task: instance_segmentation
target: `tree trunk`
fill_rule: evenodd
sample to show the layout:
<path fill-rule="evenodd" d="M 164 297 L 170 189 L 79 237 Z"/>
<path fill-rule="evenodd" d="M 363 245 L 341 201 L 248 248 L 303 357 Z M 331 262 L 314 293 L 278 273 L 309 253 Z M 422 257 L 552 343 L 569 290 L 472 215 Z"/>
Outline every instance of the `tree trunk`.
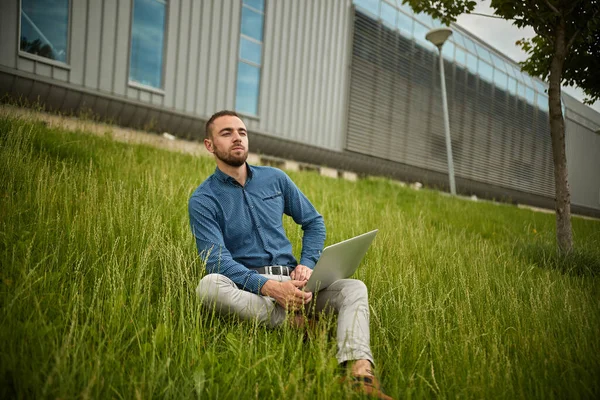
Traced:
<path fill-rule="evenodd" d="M 554 175 L 556 196 L 555 200 L 557 241 L 559 250 L 562 254 L 570 253 L 573 246 L 570 204 L 570 192 L 568 181 L 565 142 L 565 127 L 561 104 L 561 86 L 563 66 L 567 53 L 565 33 L 566 29 L 565 22 L 562 17 L 556 29 L 554 48 L 554 54 L 551 63 L 549 78 L 549 103 L 550 123 L 554 168 Z"/>

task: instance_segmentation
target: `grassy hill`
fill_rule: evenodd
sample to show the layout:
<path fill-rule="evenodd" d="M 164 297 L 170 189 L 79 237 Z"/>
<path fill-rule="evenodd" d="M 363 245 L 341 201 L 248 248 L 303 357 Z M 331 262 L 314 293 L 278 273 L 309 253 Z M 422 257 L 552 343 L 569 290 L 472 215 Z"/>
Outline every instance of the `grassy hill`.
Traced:
<path fill-rule="evenodd" d="M 214 170 L 214 160 L 119 143 L 106 138 L 51 129 L 32 120 L 0 116 L 0 398 L 26 398 L 249 398 L 326 399 L 354 396 L 339 380 L 344 373 L 335 364 L 335 318 L 322 318 L 306 343 L 301 332 L 287 328 L 271 330 L 255 324 L 225 319 L 199 307 L 194 290 L 204 271 L 188 226 L 187 201 L 192 191 Z M 372 347 L 385 391 L 397 398 L 599 398 L 600 392 L 600 222 L 573 218 L 575 253 L 565 260 L 555 255 L 554 216 L 503 205 L 454 199 L 429 190 L 414 191 L 379 177 L 352 182 L 321 177 L 313 172 L 289 173 L 324 216 L 328 230 L 327 245 L 379 227 L 380 233 L 356 275 L 366 283 L 370 291 Z M 298 255 L 302 232 L 288 217 L 284 223 Z"/>

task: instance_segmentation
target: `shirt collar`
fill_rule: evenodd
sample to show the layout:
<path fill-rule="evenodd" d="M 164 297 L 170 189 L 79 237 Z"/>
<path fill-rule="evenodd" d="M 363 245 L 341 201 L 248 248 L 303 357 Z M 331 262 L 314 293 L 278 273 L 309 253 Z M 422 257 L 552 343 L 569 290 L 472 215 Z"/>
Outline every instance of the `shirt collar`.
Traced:
<path fill-rule="evenodd" d="M 226 174 L 217 167 L 216 166 L 214 174 L 220 181 L 224 183 L 229 182 L 233 182 L 238 183 L 235 179 L 230 176 Z M 249 165 L 250 164 L 246 163 L 247 172 L 247 176 L 246 183 L 250 181 L 252 179 L 254 171 L 254 167 Z"/>

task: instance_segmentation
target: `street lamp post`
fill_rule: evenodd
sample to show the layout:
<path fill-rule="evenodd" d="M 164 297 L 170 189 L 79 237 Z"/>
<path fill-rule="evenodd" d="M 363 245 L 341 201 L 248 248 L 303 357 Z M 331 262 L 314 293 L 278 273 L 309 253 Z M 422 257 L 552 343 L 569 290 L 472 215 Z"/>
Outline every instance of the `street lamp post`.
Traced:
<path fill-rule="evenodd" d="M 443 105 L 445 133 L 449 178 L 451 194 L 456 196 L 456 190 L 454 174 L 454 169 L 452 153 L 448 110 L 446 89 L 443 59 L 442 52 L 442 47 L 445 42 L 452 33 L 452 30 L 448 28 L 439 28 L 430 30 L 426 35 L 425 38 L 437 47 L 439 51 L 439 60 L 441 80 L 442 99 Z"/>

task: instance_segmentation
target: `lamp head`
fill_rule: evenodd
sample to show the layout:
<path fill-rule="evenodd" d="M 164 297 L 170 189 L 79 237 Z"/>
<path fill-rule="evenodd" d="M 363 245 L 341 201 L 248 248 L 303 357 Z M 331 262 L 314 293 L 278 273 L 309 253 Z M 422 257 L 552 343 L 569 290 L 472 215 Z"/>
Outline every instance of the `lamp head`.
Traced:
<path fill-rule="evenodd" d="M 450 35 L 452 35 L 452 30 L 448 28 L 435 28 L 437 29 L 432 29 L 426 34 L 425 38 L 437 47 L 439 48 L 443 45 Z"/>

